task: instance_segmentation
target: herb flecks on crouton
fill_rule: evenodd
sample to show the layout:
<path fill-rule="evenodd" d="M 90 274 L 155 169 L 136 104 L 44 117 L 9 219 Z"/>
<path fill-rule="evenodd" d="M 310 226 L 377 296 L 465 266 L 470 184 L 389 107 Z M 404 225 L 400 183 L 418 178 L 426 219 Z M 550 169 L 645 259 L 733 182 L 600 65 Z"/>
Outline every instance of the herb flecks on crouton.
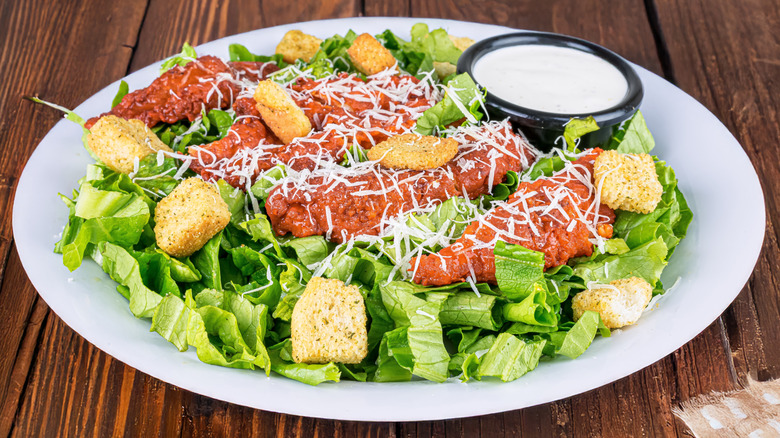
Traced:
<path fill-rule="evenodd" d="M 607 285 L 595 285 L 590 288 L 575 295 L 572 300 L 572 309 L 575 322 L 587 311 L 595 311 L 599 313 L 605 326 L 611 329 L 615 329 L 634 324 L 639 319 L 652 297 L 652 287 L 646 280 L 636 277 L 612 281 Z"/>
<path fill-rule="evenodd" d="M 367 157 L 371 160 L 379 160 L 382 165 L 389 168 L 418 170 L 433 169 L 444 165 L 456 155 L 458 150 L 458 143 L 455 139 L 430 136 L 425 136 L 417 134 L 405 134 L 392 137 L 376 145 L 367 152 Z"/>
<path fill-rule="evenodd" d="M 365 33 L 358 36 L 347 51 L 350 58 L 357 69 L 361 72 L 367 75 L 373 75 L 393 67 L 396 63 L 396 60 L 390 51 L 383 46 L 379 41 L 368 33 Z"/>
<path fill-rule="evenodd" d="M 339 280 L 314 277 L 309 282 L 301 297 L 294 307 L 291 323 L 292 355 L 295 363 L 325 363 L 332 362 L 353 364 L 361 362 L 367 354 L 367 320 L 364 300 L 358 288 L 353 285 L 347 286 Z"/>
<path fill-rule="evenodd" d="M 605 151 L 600 154 L 595 161 L 594 172 L 596 186 L 600 187 L 601 201 L 613 209 L 625 210 L 640 213 L 651 213 L 660 201 L 663 191 L 657 175 L 652 157 L 647 154 L 622 154 L 616 151 Z"/>
<path fill-rule="evenodd" d="M 288 63 L 294 63 L 297 59 L 301 59 L 306 62 L 309 62 L 319 49 L 322 40 L 314 36 L 304 33 L 299 30 L 292 30 L 287 32 L 277 46 L 274 53 L 282 55 L 284 61 Z"/>
<path fill-rule="evenodd" d="M 93 125 L 87 138 L 88 147 L 99 157 L 102 162 L 115 171 L 128 174 L 134 170 L 134 162 L 160 150 L 171 152 L 173 151 L 159 139 L 142 121 L 134 119 L 130 120 L 123 119 L 113 115 L 107 115 L 102 117 Z"/>
<path fill-rule="evenodd" d="M 293 139 L 307 135 L 312 129 L 311 123 L 301 109 L 280 85 L 270 80 L 264 80 L 259 83 L 254 94 L 254 98 L 257 103 L 257 108 L 266 124 L 283 143 L 290 143 Z"/>
<path fill-rule="evenodd" d="M 227 205 L 215 188 L 201 179 L 192 177 L 185 180 L 157 204 L 155 211 L 155 223 L 154 232 L 158 246 L 169 255 L 176 257 L 187 257 L 201 248 L 227 225 L 230 219 L 230 213 Z"/>

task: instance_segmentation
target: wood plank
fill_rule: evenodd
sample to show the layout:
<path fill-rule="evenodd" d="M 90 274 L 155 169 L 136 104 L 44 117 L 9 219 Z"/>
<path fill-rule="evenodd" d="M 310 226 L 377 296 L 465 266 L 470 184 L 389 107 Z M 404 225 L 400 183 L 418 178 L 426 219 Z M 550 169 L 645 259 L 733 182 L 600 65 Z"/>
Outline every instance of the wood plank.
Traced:
<path fill-rule="evenodd" d="M 753 275 L 746 288 L 726 314 L 729 339 L 740 375 L 763 379 L 780 377 L 780 332 L 776 329 L 780 321 L 780 295 L 776 292 L 780 273 L 777 217 L 780 212 L 780 192 L 774 189 L 780 181 L 780 152 L 775 145 L 780 134 L 780 96 L 777 91 L 780 74 L 780 52 L 776 36 L 780 13 L 777 2 L 757 0 L 726 0 L 718 2 L 700 1 L 656 0 L 660 25 L 669 42 L 668 49 L 680 87 L 700 101 L 717 115 L 738 139 L 753 163 L 762 182 L 767 211 L 766 237 L 761 255 Z"/>
<path fill-rule="evenodd" d="M 412 8 L 411 1 L 396 1 L 374 0 L 364 0 L 363 5 L 363 12 L 365 16 L 382 16 L 405 17 L 411 16 L 411 12 Z"/>
<path fill-rule="evenodd" d="M 119 363 L 90 346 L 53 315 L 46 322 L 41 338 L 44 342 L 37 356 L 14 435 L 20 436 L 56 434 L 141 435 L 232 435 L 255 434 L 344 436 L 367 435 L 439 436 L 516 435 L 518 431 L 530 436 L 553 434 L 563 436 L 594 434 L 645 435 L 670 435 L 679 432 L 668 409 L 680 400 L 711 389 L 730 387 L 728 346 L 717 323 L 672 356 L 632 376 L 582 396 L 524 410 L 477 418 L 398 425 L 339 422 L 274 414 L 223 403 L 167 385 Z M 405 14 L 406 8 L 416 15 L 448 17 L 568 33 L 599 42 L 654 71 L 662 72 L 641 0 L 605 5 L 588 5 L 583 2 L 493 2 L 478 6 L 467 2 L 433 1 L 426 3 L 384 5 L 372 0 L 366 0 L 366 13 L 396 15 Z M 291 2 L 227 3 L 213 9 L 207 1 L 174 4 L 152 1 L 138 43 L 121 44 L 128 51 L 135 46 L 137 50 L 130 69 L 136 69 L 176 52 L 183 41 L 197 43 L 259 27 L 327 16 L 353 15 L 359 4 L 353 1 L 318 3 L 309 8 Z M 759 366 L 765 375 L 773 375 L 775 362 L 743 327 L 753 321 L 756 327 L 772 327 L 759 324 L 761 317 L 773 321 L 772 309 L 758 308 L 752 299 L 762 284 L 750 284 L 743 307 L 728 323 L 730 343 L 741 347 L 738 365 L 745 367 Z M 760 279 L 769 287 L 775 283 L 771 263 L 776 257 L 763 257 L 758 267 L 768 273 Z M 122 69 L 98 77 L 106 83 L 125 74 Z M 13 174 L 0 176 L 0 191 L 7 180 L 13 185 Z M 43 313 L 44 304 L 33 304 L 31 314 Z M 770 250 L 777 256 L 776 239 Z M 11 14 L 0 19 L 9 20 L 18 15 Z M 171 15 L 184 18 L 170 22 Z M 630 17 L 615 22 L 614 17 Z"/>
<path fill-rule="evenodd" d="M 18 407 L 22 391 L 27 378 L 42 324 L 48 312 L 48 308 L 45 303 L 37 294 L 24 273 L 17 253 L 14 247 L 10 256 L 5 279 L 0 290 L 0 333 L 4 333 L 0 340 L 0 348 L 4 353 L 0 358 L 0 436 L 7 436 L 12 426 Z"/>
<path fill-rule="evenodd" d="M 120 5 L 112 2 L 94 2 L 89 5 L 72 2 L 51 4 L 41 1 L 24 2 L 5 2 L 0 5 L 0 79 L 0 140 L 0 211 L 10 212 L 17 181 L 24 164 L 42 137 L 62 116 L 56 111 L 43 108 L 22 100 L 22 96 L 38 94 L 43 98 L 73 107 L 98 89 L 114 75 L 123 73 L 131 57 L 128 47 L 134 43 L 145 5 L 144 1 L 126 2 Z M 48 309 L 29 283 L 12 245 L 11 214 L 5 214 L 0 219 L 0 328 L 3 334 L 0 345 L 6 353 L 0 359 L 0 435 L 6 435 L 11 430 L 37 344 L 41 327 Z M 92 59 L 101 68 L 85 68 L 84 59 Z M 92 23 L 108 22 L 113 16 L 114 25 L 93 26 Z"/>
<path fill-rule="evenodd" d="M 310 429 L 323 436 L 385 435 L 394 432 L 392 425 L 325 421 L 263 412 L 218 401 L 182 390 L 147 376 L 114 360 L 89 344 L 71 330 L 53 314 L 47 323 L 42 336 L 46 341 L 40 346 L 18 418 L 12 433 L 17 436 L 28 436 L 70 434 L 81 435 L 120 435 L 147 436 L 164 431 L 163 435 L 229 435 L 269 433 L 278 428 L 278 434 L 306 434 Z M 284 2 L 263 2 L 258 10 L 252 2 L 231 2 L 217 9 L 207 2 L 194 3 L 182 2 L 177 5 L 159 1 L 150 3 L 132 65 L 142 66 L 170 54 L 169 46 L 190 40 L 195 44 L 229 34 L 264 26 L 309 19 L 351 15 L 358 2 L 310 2 L 312 7 L 297 4 L 295 8 Z M 173 31 L 164 33 L 169 39 L 161 39 L 159 30 L 172 9 L 178 14 L 189 17 L 187 28 L 175 23 Z M 105 82 L 113 81 L 124 75 L 128 68 L 126 64 L 106 77 Z M 136 46 L 134 42 L 128 42 L 126 49 Z"/>
<path fill-rule="evenodd" d="M 314 0 L 296 1 L 267 0 L 261 1 L 234 0 L 223 2 L 215 2 L 207 0 L 189 1 L 151 1 L 139 39 L 139 43 L 131 65 L 132 71 L 179 52 L 184 41 L 196 45 L 226 36 L 261 28 L 296 22 L 330 18 L 348 17 L 358 15 L 360 4 L 357 0 L 338 0 L 318 1 Z M 171 22 L 171 16 L 183 18 Z"/>
<path fill-rule="evenodd" d="M 479 2 L 464 0 L 432 0 L 428 1 L 412 2 L 412 17 L 437 17 L 502 25 L 515 28 L 563 33 L 595 42 L 604 46 L 656 73 L 661 74 L 662 70 L 643 2 L 639 0 L 600 2 L 553 0 L 541 2 L 530 0 L 494 0 Z"/>

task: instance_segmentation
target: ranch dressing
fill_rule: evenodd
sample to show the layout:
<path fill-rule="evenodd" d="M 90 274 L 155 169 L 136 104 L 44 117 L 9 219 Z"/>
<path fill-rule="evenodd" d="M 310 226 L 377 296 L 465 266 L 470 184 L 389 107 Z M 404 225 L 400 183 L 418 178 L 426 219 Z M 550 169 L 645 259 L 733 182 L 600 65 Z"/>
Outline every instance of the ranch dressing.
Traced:
<path fill-rule="evenodd" d="M 628 85 L 626 78 L 615 66 L 595 55 L 571 48 L 537 44 L 528 44 L 503 48 L 487 53 L 476 63 L 473 72 L 476 81 L 497 97 L 523 107 L 539 111 L 562 114 L 582 114 L 600 111 L 611 107 L 619 103 L 627 93 Z"/>

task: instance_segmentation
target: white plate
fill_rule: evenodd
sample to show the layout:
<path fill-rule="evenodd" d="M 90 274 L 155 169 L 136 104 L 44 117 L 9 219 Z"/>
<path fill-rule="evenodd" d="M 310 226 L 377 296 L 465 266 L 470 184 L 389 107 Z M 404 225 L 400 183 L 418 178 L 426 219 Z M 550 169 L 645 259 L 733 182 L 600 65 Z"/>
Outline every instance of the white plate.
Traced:
<path fill-rule="evenodd" d="M 610 338 L 600 338 L 576 361 L 563 358 L 541 364 L 536 370 L 512 383 L 482 382 L 437 384 L 425 381 L 398 383 L 362 383 L 346 381 L 312 387 L 277 376 L 267 377 L 261 372 L 231 369 L 200 363 L 193 349 L 182 353 L 150 329 L 150 321 L 133 318 L 126 300 L 114 290 L 116 285 L 94 262 L 89 261 L 71 274 L 52 250 L 67 219 L 67 210 L 57 197 L 58 192 L 69 194 L 91 161 L 80 142 L 81 129 L 67 120 L 59 123 L 44 138 L 28 162 L 19 182 L 14 206 L 13 227 L 20 258 L 34 286 L 59 317 L 90 342 L 117 359 L 156 378 L 203 395 L 264 410 L 315 417 L 375 421 L 415 421 L 472 416 L 528 407 L 581 393 L 627 376 L 665 357 L 701 332 L 727 308 L 746 282 L 757 259 L 763 239 L 765 215 L 763 198 L 757 175 L 739 144 L 717 118 L 691 97 L 653 73 L 637 68 L 646 90 L 642 110 L 657 142 L 655 153 L 670 163 L 677 172 L 679 183 L 695 215 L 688 234 L 671 259 L 662 279 L 668 287 L 680 278 L 677 288 L 660 299 L 660 306 L 646 314 L 637 325 L 617 332 Z M 420 21 L 477 40 L 513 30 L 505 27 L 453 21 L 394 18 L 353 18 L 294 24 L 258 30 L 210 42 L 197 48 L 198 54 L 212 54 L 227 58 L 229 43 L 242 43 L 255 53 L 270 53 L 286 31 L 298 28 L 322 38 L 349 30 L 373 33 L 389 28 L 405 37 L 413 24 Z M 107 111 L 119 84 L 113 83 L 75 109 L 84 118 Z M 145 87 L 158 75 L 159 62 L 125 77 L 131 89 Z"/>

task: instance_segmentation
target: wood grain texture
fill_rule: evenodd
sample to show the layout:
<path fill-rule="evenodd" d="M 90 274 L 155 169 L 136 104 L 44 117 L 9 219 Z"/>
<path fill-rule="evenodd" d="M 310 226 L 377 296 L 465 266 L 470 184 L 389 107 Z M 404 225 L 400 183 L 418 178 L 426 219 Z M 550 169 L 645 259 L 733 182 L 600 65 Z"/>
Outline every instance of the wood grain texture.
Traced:
<path fill-rule="evenodd" d="M 742 376 L 749 375 L 760 380 L 780 377 L 780 302 L 777 285 L 780 274 L 777 218 L 780 213 L 780 191 L 776 190 L 780 177 L 780 151 L 776 146 L 780 133 L 780 42 L 777 37 L 777 29 L 780 24 L 780 3 L 769 1 L 751 0 L 747 1 L 727 0 L 717 2 L 658 0 L 657 5 L 660 26 L 668 42 L 668 50 L 679 86 L 707 106 L 734 134 L 750 158 L 762 182 L 767 212 L 766 237 L 756 269 L 747 286 L 727 312 L 725 319 L 737 369 Z"/>
<path fill-rule="evenodd" d="M 768 210 L 767 238 L 754 276 L 725 316 L 675 353 L 641 371 L 588 393 L 532 408 L 474 418 L 418 423 L 363 423 L 323 420 L 264 412 L 210 399 L 160 382 L 105 355 L 67 327 L 34 292 L 13 249 L 9 214 L 0 219 L 0 347 L 5 353 L 0 359 L 0 435 L 31 436 L 436 436 L 441 437 L 508 436 L 678 436 L 688 433 L 670 412 L 681 401 L 709 391 L 730 389 L 747 374 L 759 379 L 780 376 L 780 298 L 777 292 L 778 235 L 773 220 L 780 196 L 772 187 L 780 182 L 780 153 L 774 145 L 780 134 L 778 125 L 780 54 L 775 30 L 780 22 L 777 3 L 770 0 L 696 0 L 647 0 L 659 23 L 655 36 L 643 1 L 507 0 L 422 0 L 391 2 L 376 0 L 289 1 L 265 0 L 130 1 L 119 4 L 95 0 L 87 2 L 60 2 L 55 5 L 7 1 L 0 4 L 0 137 L 0 209 L 10 211 L 14 186 L 26 159 L 45 132 L 60 118 L 58 113 L 21 101 L 22 95 L 35 94 L 71 107 L 128 72 L 177 52 L 183 42 L 198 43 L 257 28 L 306 20 L 359 15 L 379 15 L 440 17 L 565 33 L 600 43 L 658 74 L 673 71 L 681 87 L 714 111 L 739 138 L 762 177 Z M 656 47 L 659 34 L 668 46 Z"/>
<path fill-rule="evenodd" d="M 586 1 L 554 0 L 545 1 L 523 0 L 495 0 L 480 2 L 465 0 L 433 0 L 412 3 L 412 16 L 421 17 L 437 17 L 502 25 L 514 28 L 562 33 L 586 39 L 603 45 L 632 61 L 658 74 L 662 71 L 649 22 L 645 10 L 644 2 L 640 0 L 590 2 Z"/>
<path fill-rule="evenodd" d="M 38 347 L 41 324 L 45 320 L 48 309 L 30 284 L 12 247 L 11 210 L 16 183 L 25 162 L 42 137 L 62 117 L 58 112 L 38 107 L 22 99 L 25 95 L 35 95 L 71 107 L 98 90 L 108 78 L 121 76 L 127 68 L 137 31 L 143 16 L 145 2 L 126 2 L 121 5 L 106 1 L 58 3 L 52 4 L 42 1 L 4 2 L 0 6 L 0 127 L 0 211 L 6 212 L 0 218 L 0 310 L 0 347 L 4 353 L 0 359 L 0 436 L 7 435 L 15 421 L 31 363 Z"/>
<path fill-rule="evenodd" d="M 179 52 L 183 43 L 188 41 L 193 46 L 226 36 L 266 27 L 311 20 L 355 16 L 360 12 L 360 3 L 356 0 L 319 1 L 315 0 L 291 1 L 263 1 L 231 0 L 220 2 L 205 0 L 192 1 L 184 0 L 170 1 L 152 0 L 140 31 L 139 42 L 132 60 L 131 72 L 149 64 Z"/>

